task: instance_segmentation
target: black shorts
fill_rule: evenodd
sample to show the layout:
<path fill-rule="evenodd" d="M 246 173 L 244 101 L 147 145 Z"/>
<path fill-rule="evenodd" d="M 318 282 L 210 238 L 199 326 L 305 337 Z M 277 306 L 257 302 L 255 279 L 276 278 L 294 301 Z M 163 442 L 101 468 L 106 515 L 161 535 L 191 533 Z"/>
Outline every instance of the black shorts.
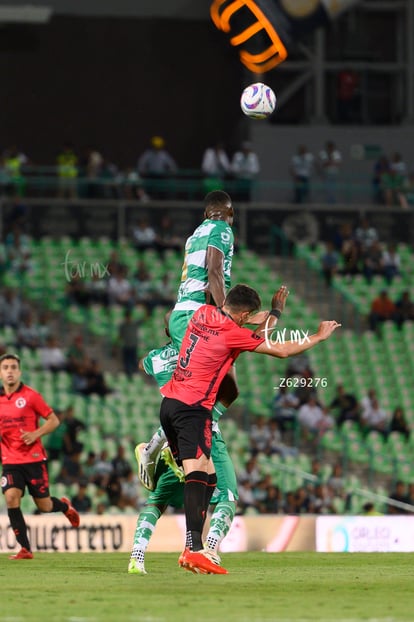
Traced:
<path fill-rule="evenodd" d="M 34 498 L 45 498 L 50 496 L 49 489 L 49 481 L 47 465 L 46 461 L 21 464 L 9 464 L 3 465 L 3 469 L 1 481 L 1 485 L 3 493 L 10 488 L 17 488 L 21 490 L 24 496 L 26 485 L 30 495 Z"/>
<path fill-rule="evenodd" d="M 172 452 L 174 457 L 179 463 L 186 459 L 197 459 L 203 454 L 209 458 L 211 453 L 212 431 L 212 418 L 211 411 L 203 407 L 197 406 L 189 406 L 180 401 L 169 398 L 164 398 L 161 404 L 160 415 L 160 421 L 168 440 Z"/>

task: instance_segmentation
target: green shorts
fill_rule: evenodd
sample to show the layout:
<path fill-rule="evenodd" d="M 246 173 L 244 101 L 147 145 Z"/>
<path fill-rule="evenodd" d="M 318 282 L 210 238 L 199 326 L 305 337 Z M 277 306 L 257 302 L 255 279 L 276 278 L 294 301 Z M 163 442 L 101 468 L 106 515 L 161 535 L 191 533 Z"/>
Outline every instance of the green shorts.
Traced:
<path fill-rule="evenodd" d="M 183 507 L 184 486 L 183 484 L 169 467 L 160 459 L 157 466 L 155 476 L 155 488 L 149 495 L 146 502 L 146 505 L 151 505 L 164 506 L 169 505 L 178 508 Z"/>
<path fill-rule="evenodd" d="M 211 500 L 211 504 L 216 504 L 223 501 L 238 501 L 237 480 L 233 464 L 230 457 L 224 440 L 220 432 L 213 432 L 212 439 L 212 446 L 211 455 L 215 468 L 217 476 L 217 485 Z"/>
<path fill-rule="evenodd" d="M 173 345 L 179 350 L 185 333 L 189 322 L 191 318 L 194 313 L 194 310 L 185 310 L 183 311 L 173 311 L 170 316 L 168 328 Z"/>

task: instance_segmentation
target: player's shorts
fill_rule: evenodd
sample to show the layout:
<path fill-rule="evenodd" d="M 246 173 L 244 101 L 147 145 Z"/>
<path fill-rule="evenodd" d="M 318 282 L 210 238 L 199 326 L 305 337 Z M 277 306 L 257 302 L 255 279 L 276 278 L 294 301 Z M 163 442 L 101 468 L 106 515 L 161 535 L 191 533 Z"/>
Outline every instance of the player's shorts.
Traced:
<path fill-rule="evenodd" d="M 201 406 L 189 406 L 180 401 L 170 398 L 164 398 L 161 404 L 160 413 L 160 421 L 168 440 L 169 445 L 174 458 L 179 465 L 184 459 L 197 459 L 203 454 L 209 458 L 211 454 L 212 432 L 212 418 L 211 411 Z"/>
<path fill-rule="evenodd" d="M 189 322 L 191 318 L 195 311 L 193 310 L 185 310 L 181 311 L 173 311 L 170 316 L 168 329 L 173 344 L 177 349 L 179 351 L 184 336 Z"/>
<path fill-rule="evenodd" d="M 155 473 L 155 488 L 149 495 L 146 502 L 146 505 L 166 506 L 169 505 L 178 508 L 183 507 L 184 501 L 184 485 L 173 472 L 172 469 L 167 466 L 164 461 L 160 457 Z"/>
<path fill-rule="evenodd" d="M 217 476 L 217 485 L 210 502 L 212 504 L 224 501 L 236 501 L 239 497 L 237 487 L 237 480 L 234 467 L 223 438 L 220 431 L 214 431 L 213 435 L 211 455 Z"/>
<path fill-rule="evenodd" d="M 21 464 L 9 464 L 3 465 L 3 469 L 1 483 L 3 494 L 10 488 L 17 488 L 21 490 L 24 496 L 26 486 L 29 493 L 33 498 L 45 498 L 50 496 L 49 489 L 49 481 L 47 463 L 45 460 L 40 462 L 36 462 Z"/>

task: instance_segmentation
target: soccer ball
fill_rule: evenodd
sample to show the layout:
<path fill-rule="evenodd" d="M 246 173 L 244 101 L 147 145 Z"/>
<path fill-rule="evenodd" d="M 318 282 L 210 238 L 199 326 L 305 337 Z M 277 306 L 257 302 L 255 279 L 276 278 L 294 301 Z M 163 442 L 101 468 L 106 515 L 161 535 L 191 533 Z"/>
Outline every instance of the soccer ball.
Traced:
<path fill-rule="evenodd" d="M 276 106 L 276 95 L 270 87 L 261 82 L 257 82 L 250 85 L 245 88 L 242 94 L 240 102 L 241 108 L 244 114 L 253 119 L 264 119 L 273 113 Z"/>

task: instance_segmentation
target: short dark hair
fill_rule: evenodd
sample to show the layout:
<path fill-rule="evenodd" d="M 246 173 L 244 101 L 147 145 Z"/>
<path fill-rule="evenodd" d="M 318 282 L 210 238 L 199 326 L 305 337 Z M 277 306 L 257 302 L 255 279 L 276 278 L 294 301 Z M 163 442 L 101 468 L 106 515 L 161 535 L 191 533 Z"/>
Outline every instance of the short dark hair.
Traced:
<path fill-rule="evenodd" d="M 221 211 L 228 211 L 232 209 L 232 201 L 230 196 L 227 192 L 220 190 L 215 190 L 210 192 L 205 196 L 204 201 L 205 212 L 208 214 L 212 212 Z"/>
<path fill-rule="evenodd" d="M 256 290 L 244 284 L 238 284 L 228 291 L 224 304 L 236 312 L 247 311 L 251 313 L 259 310 L 261 306 L 261 300 L 259 295 Z"/>
<path fill-rule="evenodd" d="M 20 358 L 17 354 L 11 353 L 6 353 L 0 356 L 0 365 L 5 360 L 11 359 L 17 361 L 17 362 L 20 369 Z"/>

